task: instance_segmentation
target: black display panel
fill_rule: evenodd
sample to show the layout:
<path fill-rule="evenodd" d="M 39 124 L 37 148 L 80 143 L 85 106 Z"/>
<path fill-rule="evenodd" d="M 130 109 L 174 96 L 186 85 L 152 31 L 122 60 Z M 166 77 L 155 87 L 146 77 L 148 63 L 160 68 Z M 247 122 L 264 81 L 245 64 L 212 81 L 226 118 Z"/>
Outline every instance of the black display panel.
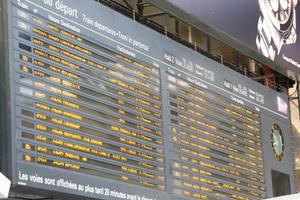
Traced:
<path fill-rule="evenodd" d="M 7 141 L 11 151 L 11 172 L 14 188 L 23 188 L 35 191 L 40 190 L 61 195 L 63 193 L 83 198 L 143 200 L 216 199 L 260 199 L 270 196 L 272 187 L 268 187 L 271 157 L 266 157 L 268 141 L 262 139 L 267 133 L 261 130 L 268 129 L 265 120 L 267 115 L 274 123 L 289 123 L 287 98 L 256 83 L 158 34 L 94 1 L 79 1 L 75 4 L 70 1 L 47 1 L 13 0 L 7 2 L 9 19 L 8 24 L 9 62 L 7 79 L 10 83 L 10 95 L 8 99 L 11 105 L 11 131 L 7 132 L 11 139 Z M 285 164 L 290 162 L 288 128 L 283 127 L 285 146 L 284 159 L 277 165 L 285 168 L 287 174 L 292 173 L 292 169 Z"/>
<path fill-rule="evenodd" d="M 290 183 L 289 176 L 283 173 L 277 172 L 279 171 L 272 170 L 272 181 L 274 197 L 289 195 L 291 194 L 290 185 Z"/>

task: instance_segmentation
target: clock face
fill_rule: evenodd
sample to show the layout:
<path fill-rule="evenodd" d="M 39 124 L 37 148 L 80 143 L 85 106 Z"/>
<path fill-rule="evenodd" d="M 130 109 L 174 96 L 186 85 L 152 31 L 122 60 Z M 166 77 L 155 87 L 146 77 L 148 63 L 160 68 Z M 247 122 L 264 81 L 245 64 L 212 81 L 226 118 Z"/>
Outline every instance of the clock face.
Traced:
<path fill-rule="evenodd" d="M 274 124 L 272 128 L 271 135 L 271 139 L 273 152 L 277 160 L 280 161 L 283 159 L 284 153 L 284 141 L 282 133 L 280 127 L 276 124 Z"/>

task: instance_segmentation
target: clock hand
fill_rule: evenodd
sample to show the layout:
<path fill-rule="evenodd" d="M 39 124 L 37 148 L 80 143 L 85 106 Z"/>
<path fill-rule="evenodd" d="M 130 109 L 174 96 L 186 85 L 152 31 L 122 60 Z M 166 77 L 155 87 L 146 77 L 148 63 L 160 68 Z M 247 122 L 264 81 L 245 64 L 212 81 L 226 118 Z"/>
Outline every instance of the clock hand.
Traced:
<path fill-rule="evenodd" d="M 278 144 L 278 139 L 275 135 L 274 140 L 273 142 L 275 146 L 276 145 Z"/>

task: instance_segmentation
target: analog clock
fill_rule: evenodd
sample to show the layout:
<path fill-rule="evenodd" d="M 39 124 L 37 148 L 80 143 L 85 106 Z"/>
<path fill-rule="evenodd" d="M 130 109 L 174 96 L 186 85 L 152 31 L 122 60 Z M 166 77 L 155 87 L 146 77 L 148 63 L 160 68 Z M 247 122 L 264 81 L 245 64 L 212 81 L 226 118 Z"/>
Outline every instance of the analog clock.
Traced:
<path fill-rule="evenodd" d="M 284 155 L 284 141 L 281 129 L 280 129 L 279 125 L 275 124 L 274 124 L 271 131 L 271 140 L 273 152 L 277 160 L 280 161 L 283 159 Z"/>

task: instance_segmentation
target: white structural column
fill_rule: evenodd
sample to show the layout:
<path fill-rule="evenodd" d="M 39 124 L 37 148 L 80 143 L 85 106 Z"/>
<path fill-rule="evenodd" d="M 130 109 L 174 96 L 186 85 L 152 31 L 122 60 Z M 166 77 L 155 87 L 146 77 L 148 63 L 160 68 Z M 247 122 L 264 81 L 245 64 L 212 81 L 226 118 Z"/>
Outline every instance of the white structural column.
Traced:
<path fill-rule="evenodd" d="M 11 181 L 5 176 L 0 172 L 0 199 L 7 199 L 8 197 L 11 184 Z"/>

